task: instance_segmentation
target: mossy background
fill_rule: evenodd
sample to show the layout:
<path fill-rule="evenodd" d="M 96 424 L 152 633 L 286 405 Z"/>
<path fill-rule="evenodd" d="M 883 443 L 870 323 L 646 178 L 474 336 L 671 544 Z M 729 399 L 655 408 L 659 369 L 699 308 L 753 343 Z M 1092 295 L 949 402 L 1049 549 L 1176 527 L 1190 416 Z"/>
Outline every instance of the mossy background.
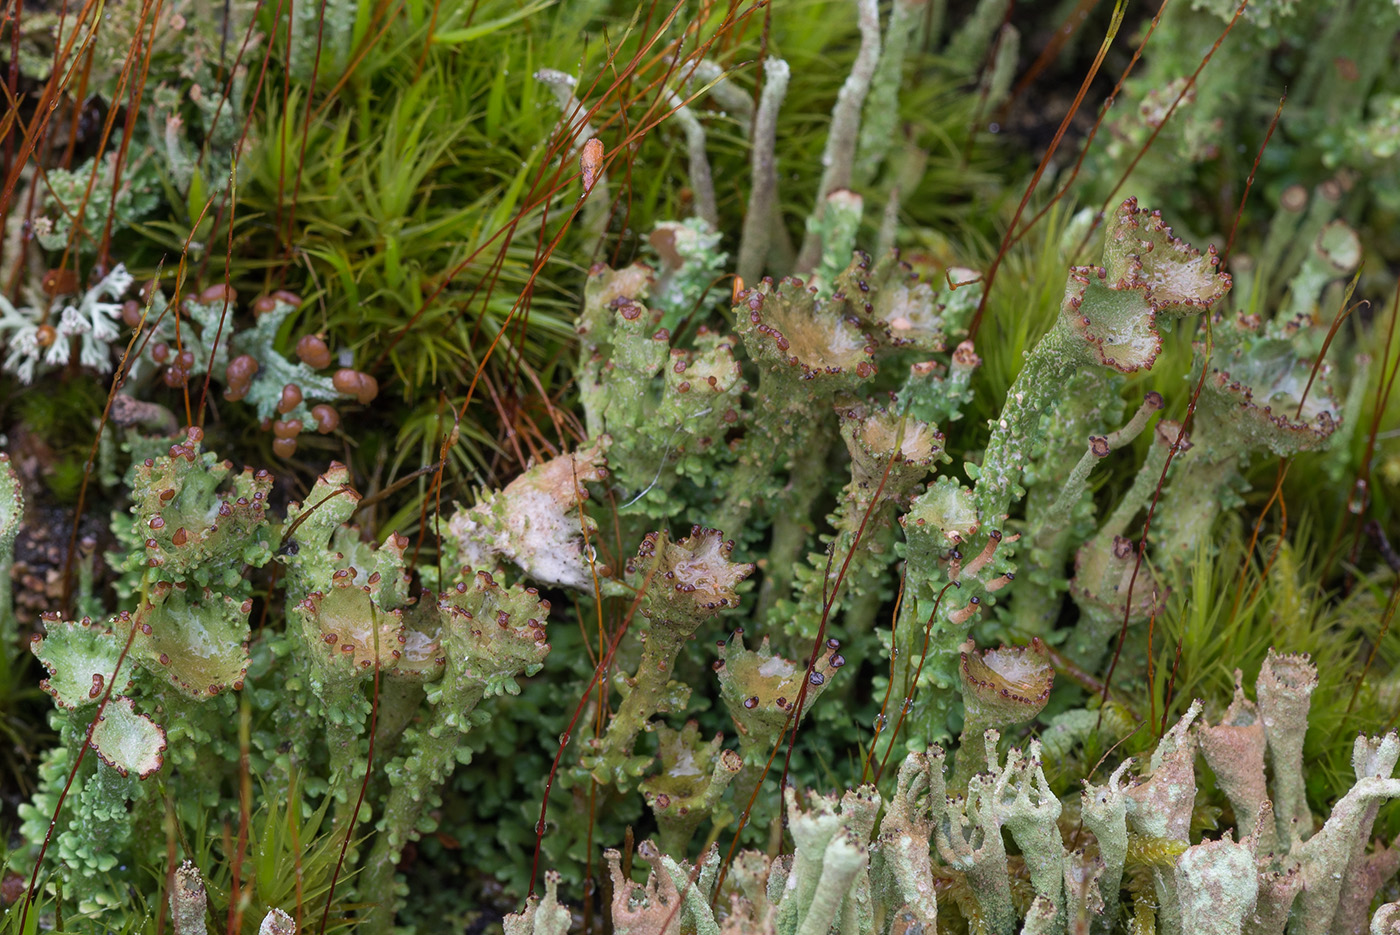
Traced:
<path fill-rule="evenodd" d="M 91 73 L 60 69 L 56 126 L 28 162 L 15 154 L 37 122 L 58 11 L 30 4 L 0 38 L 6 64 L 14 37 L 21 118 L 5 123 L 6 163 L 21 181 L 8 209 L 13 227 L 46 209 L 48 195 L 26 164 L 79 169 L 116 150 L 129 117 L 132 189 L 150 194 L 148 210 L 110 239 L 85 229 L 64 249 L 26 248 L 29 267 L 4 266 L 11 293 L 51 267 L 89 273 L 118 261 L 184 295 L 227 281 L 247 299 L 280 288 L 303 298 L 281 340 L 319 332 L 348 364 L 376 375 L 382 392 L 330 436 L 304 435 L 295 457 L 281 460 L 250 410 L 208 395 L 206 444 L 237 463 L 275 469 L 278 502 L 301 498 L 331 459 L 342 461 L 370 504 L 355 518 L 370 539 L 406 534 L 426 565 L 436 558 L 430 517 L 579 442 L 573 322 L 589 267 L 643 258 L 650 229 L 693 210 L 682 134 L 657 100 L 670 55 L 705 48 L 751 96 L 765 55 L 784 57 L 795 75 L 778 126 L 782 216 L 796 241 L 812 208 L 830 112 L 859 44 L 849 2 L 802 0 L 763 6 L 693 3 L 670 7 L 584 0 L 405 0 L 397 3 L 301 2 L 288 12 L 279 4 L 173 4 L 187 31 L 151 56 L 140 107 L 120 75 L 135 12 L 125 7 L 96 30 Z M 1231 16 L 1177 2 L 1164 17 L 1072 184 L 1067 171 L 1156 9 L 1131 3 L 1101 72 L 1019 223 L 1048 206 L 1046 216 L 1003 253 L 981 325 L 973 404 L 949 443 L 955 466 L 979 454 L 1025 353 L 1055 320 L 1067 266 L 1097 257 L 1097 236 L 1082 249 L 1076 211 L 1136 193 L 1194 243 L 1234 241 L 1235 259 L 1261 253 L 1288 186 L 1339 185 L 1337 215 L 1357 229 L 1364 255 L 1352 311 L 1329 354 L 1345 384 L 1357 350 L 1372 355 L 1359 428 L 1346 447 L 1295 458 L 1273 502 L 1277 461 L 1257 460 L 1244 508 L 1224 517 L 1194 560 L 1175 569 L 1152 642 L 1128 642 L 1136 671 L 1152 659 L 1153 678 L 1122 686 L 1135 718 L 1152 717 L 1117 752 L 1138 755 L 1198 696 L 1212 714 L 1228 702 L 1237 667 L 1250 685 L 1269 646 L 1312 654 L 1321 671 L 1308 746 L 1310 800 L 1320 812 L 1351 786 L 1351 738 L 1395 725 L 1400 640 L 1389 625 L 1395 575 L 1362 519 L 1394 537 L 1400 413 L 1388 387 L 1400 350 L 1386 342 L 1397 265 L 1395 163 L 1384 158 L 1389 102 L 1400 94 L 1392 4 L 1362 0 L 1326 11 L 1252 6 L 1202 73 L 1201 84 L 1124 183 L 1123 172 L 1146 133 L 1133 111 L 1193 71 Z M 990 267 L 1036 167 L 1113 20 L 1105 4 L 1046 10 L 930 3 L 900 91 L 900 141 L 927 153 L 918 187 L 902 193 L 896 242 L 920 270 Z M 446 801 L 406 867 L 415 897 L 399 920 L 426 930 L 466 926 L 514 906 L 529 885 L 539 803 L 557 746 L 596 664 L 597 620 L 615 626 L 624 608 L 557 594 L 547 670 L 497 706 L 490 728 L 471 734 L 472 762 L 452 776 Z M 247 807 L 212 812 L 170 804 L 155 853 L 176 841 L 205 870 L 215 904 L 226 908 L 235 838 L 244 830 L 259 889 L 240 915 L 246 928 L 289 894 L 262 887 L 301 866 L 296 906 L 321 907 L 340 846 L 317 822 L 327 799 L 313 777 L 284 800 L 251 778 Z M 0 426 L 43 484 L 27 493 L 66 525 L 122 507 L 122 491 L 84 478 L 110 379 L 72 365 L 44 374 L 32 388 L 0 375 Z M 0 818 L 9 867 L 28 872 L 36 842 L 19 839 L 15 808 L 34 792 L 38 754 L 55 741 L 35 662 L 19 643 L 6 647 L 0 687 L 5 789 Z M 604 847 L 649 834 L 651 819 L 639 797 L 605 797 L 563 774 L 556 784 L 544 856 L 578 898 Z M 859 690 L 812 715 L 792 763 L 799 783 L 829 789 L 855 782 L 881 698 L 867 687 L 887 666 L 875 638 L 847 651 Z M 612 155 L 608 204 L 597 227 L 571 214 L 581 190 L 552 93 L 532 76 L 543 67 L 576 74 L 589 121 Z M 991 108 L 979 91 L 992 57 L 965 57 L 942 40 L 980 15 L 1020 30 L 1019 78 L 1069 21 L 1071 37 L 1011 100 Z M 733 255 L 749 194 L 749 148 L 741 118 L 700 96 L 725 248 Z M 1160 391 L 1173 419 L 1188 412 L 1194 331 L 1181 331 L 1149 374 L 1128 380 L 1125 399 Z M 126 914 L 101 920 L 112 931 L 156 931 L 162 864 L 139 867 Z M 1104 735 L 1055 772 L 1056 791 L 1069 792 L 1118 738 Z M 1129 485 L 1136 460 L 1120 458 L 1094 478 L 1101 512 Z M 248 49 L 222 124 L 201 125 L 199 97 L 217 99 L 243 45 Z M 696 643 L 677 671 L 684 682 L 707 686 L 715 632 Z M 202 391 L 150 384 L 143 397 L 183 414 Z M 29 921 L 87 930 L 56 892 Z M 691 706 L 706 735 L 730 726 L 709 688 Z M 244 704 L 249 732 L 277 730 L 272 696 Z M 171 112 L 184 114 L 182 146 L 199 167 L 181 172 L 166 140 Z M 1285 86 L 1290 96 L 1240 212 L 1251 167 Z M 884 205 L 896 173 L 888 166 L 861 187 L 869 206 Z M 339 886 L 329 928 L 349 925 L 353 876 Z M 1266 308 L 1283 300 L 1287 269 L 1254 288 Z M 1090 696 L 1063 675 L 1051 714 Z M 1376 832 L 1389 841 L 1400 829 L 1400 810 L 1386 808 Z M 1370 476 L 1362 514 L 1345 509 L 1360 476 Z M 872 244 L 881 218 L 872 206 L 857 241 Z M 1014 640 L 1017 634 L 990 620 L 978 637 Z M 616 663 L 630 672 L 639 648 L 626 644 Z M 253 675 L 270 664 L 255 640 Z M 111 116 L 117 129 L 103 141 L 100 118 Z M 712 286 L 722 307 L 729 281 Z"/>

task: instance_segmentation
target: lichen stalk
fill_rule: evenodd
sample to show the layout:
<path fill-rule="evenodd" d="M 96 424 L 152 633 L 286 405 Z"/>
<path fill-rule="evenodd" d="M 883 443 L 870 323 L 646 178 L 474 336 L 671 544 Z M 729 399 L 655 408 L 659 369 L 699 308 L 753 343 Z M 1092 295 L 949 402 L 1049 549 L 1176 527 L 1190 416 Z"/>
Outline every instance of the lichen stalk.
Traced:
<path fill-rule="evenodd" d="M 706 133 L 699 119 L 675 92 L 668 91 L 667 96 L 672 118 L 676 120 L 685 136 L 687 149 L 690 185 L 694 195 L 694 214 L 713 228 L 718 229 L 720 224 L 711 169 L 706 149 Z"/>
<path fill-rule="evenodd" d="M 880 58 L 881 50 L 879 7 L 877 0 L 855 0 L 861 39 L 859 49 L 851 70 L 839 93 L 833 111 L 826 144 L 822 157 L 823 172 L 816 194 L 816 201 L 796 263 L 796 269 L 804 274 L 815 269 L 820 258 L 819 230 L 827 209 L 826 200 L 833 192 L 850 187 L 860 124 L 860 115 Z"/>
<path fill-rule="evenodd" d="M 786 95 L 790 74 L 789 65 L 779 57 L 768 57 L 764 67 L 764 81 L 751 136 L 751 189 L 737 256 L 737 273 L 744 283 L 755 283 L 763 273 L 771 255 L 774 223 L 778 206 L 778 188 L 776 138 L 778 112 Z"/>
<path fill-rule="evenodd" d="M 649 619 L 640 663 L 634 675 L 623 682 L 623 700 L 601 739 L 590 741 L 593 750 L 583 762 L 597 780 L 625 789 L 633 783 L 652 758 L 634 754 L 635 741 L 653 715 L 682 710 L 689 696 L 689 688 L 670 679 L 681 650 L 700 626 L 725 609 L 739 603 L 734 587 L 751 573 L 754 566 L 729 561 L 734 545 L 717 530 L 696 527 L 684 538 L 673 543 L 665 532 L 652 532 L 644 540 L 629 570 L 643 596 L 642 614 Z"/>

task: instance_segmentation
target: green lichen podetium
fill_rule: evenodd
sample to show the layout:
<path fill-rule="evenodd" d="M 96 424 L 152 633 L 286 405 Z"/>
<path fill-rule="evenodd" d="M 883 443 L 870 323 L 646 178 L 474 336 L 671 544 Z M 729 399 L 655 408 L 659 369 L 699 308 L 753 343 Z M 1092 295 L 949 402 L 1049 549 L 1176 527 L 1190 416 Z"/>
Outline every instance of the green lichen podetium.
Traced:
<path fill-rule="evenodd" d="M 1102 265 L 1071 268 L 1057 323 L 1028 354 L 1010 390 L 1000 416 L 990 424 L 991 436 L 980 462 L 963 465 L 974 486 L 969 488 L 944 477 L 916 499 L 903 517 L 913 601 L 907 594 L 897 629 L 903 634 L 896 662 L 896 684 L 908 685 L 922 658 L 925 628 L 930 634 L 919 685 L 922 701 L 911 720 L 914 747 L 948 736 L 947 718 L 953 698 L 958 649 L 976 619 L 1016 570 L 1007 523 L 1012 504 L 1026 495 L 1022 483 L 1041 432 L 1041 420 L 1067 384 L 1078 392 L 1104 396 L 1117 391 L 1115 376 L 1150 369 L 1162 349 L 1162 329 L 1183 318 L 1211 310 L 1230 289 L 1230 276 L 1218 271 L 1214 247 L 1203 254 L 1173 236 L 1158 214 L 1146 212 L 1130 198 L 1118 208 L 1106 233 Z M 944 582 L 957 582 L 957 588 L 938 600 Z"/>
<path fill-rule="evenodd" d="M 32 800 L 19 808 L 25 840 L 40 841 L 50 834 L 50 819 L 58 817 L 52 830 L 53 854 L 70 869 L 80 912 L 123 905 L 121 880 L 130 880 L 130 857 L 154 858 L 154 852 L 139 832 L 151 826 L 160 806 L 152 800 L 150 779 L 162 769 L 169 744 L 166 730 L 137 709 L 129 693 L 136 688 L 130 669 L 113 681 L 125 639 L 143 626 L 145 615 L 119 614 L 108 627 L 89 620 L 72 621 L 50 613 L 43 620 L 44 633 L 34 635 L 30 648 L 48 673 L 41 686 L 55 701 L 49 722 L 59 735 L 59 743 L 46 752 L 39 769 L 39 787 Z M 78 749 L 92 747 L 78 770 L 74 769 Z M 62 813 L 58 805 L 65 787 L 73 794 Z"/>
<path fill-rule="evenodd" d="M 621 875 L 619 853 L 607 852 L 615 889 L 607 914 L 616 931 L 637 935 L 659 931 L 668 920 L 687 931 L 758 935 L 931 933 L 943 925 L 962 924 L 989 934 L 1142 931 L 1141 925 L 1168 935 L 1360 932 L 1390 932 L 1400 903 L 1370 910 L 1398 863 L 1392 850 L 1369 844 L 1379 802 L 1400 797 L 1400 782 L 1393 775 L 1400 749 L 1400 734 L 1357 738 L 1353 755 L 1354 783 L 1321 825 L 1307 809 L 1278 818 L 1290 828 L 1291 844 L 1274 837 L 1274 807 L 1266 790 L 1267 775 L 1302 775 L 1288 760 L 1307 728 L 1308 684 L 1317 674 L 1308 659 L 1271 654 L 1257 685 L 1259 708 L 1236 697 L 1254 713 L 1230 726 L 1204 723 L 1199 701 L 1162 737 L 1144 764 L 1127 758 L 1101 780 L 1060 796 L 1045 778 L 1045 754 L 1037 740 L 998 756 L 996 731 L 985 734 L 986 758 L 962 794 L 948 794 L 942 749 L 908 753 L 887 796 L 868 784 L 838 795 L 784 791 L 792 853 L 775 857 L 756 851 L 740 852 L 720 875 L 718 849 L 712 847 L 691 866 L 643 841 L 635 853 L 651 869 L 643 886 Z M 1198 742 L 1216 779 L 1231 793 L 1237 825 L 1191 843 L 1198 782 L 1195 765 Z M 555 917 L 538 914 L 555 899 L 552 887 L 544 903 L 506 919 L 506 931 L 527 935 L 557 932 Z M 1008 856 L 1005 834 L 1015 843 L 1020 857 Z M 1078 821 L 1064 820 L 1078 797 Z"/>
<path fill-rule="evenodd" d="M 521 691 L 515 679 L 539 673 L 549 649 L 544 628 L 550 605 L 532 588 L 499 585 L 488 573 L 463 571 L 433 603 L 429 594 L 421 596 L 411 616 L 420 644 L 407 656 L 437 660 L 427 671 L 405 667 L 401 673 L 389 668 L 389 679 L 423 686 L 421 691 L 410 691 L 410 698 L 424 694 L 429 714 L 404 732 L 399 754 L 385 769 L 390 788 L 382 808 L 379 833 L 357 886 L 366 897 L 380 901 L 365 922 L 365 932 L 391 932 L 394 918 L 393 877 L 405 845 L 436 827 L 428 812 L 441 804 L 439 792 L 455 766 L 470 759 L 470 748 L 460 742 L 462 736 L 489 721 L 489 714 L 476 710 L 483 699 Z"/>
<path fill-rule="evenodd" d="M 550 604 L 532 587 L 499 584 L 487 570 L 460 566 L 444 579 L 441 592 L 424 591 L 411 598 L 405 552 L 409 540 L 392 534 L 378 547 L 364 542 L 350 521 L 360 500 L 344 465 L 334 464 L 317 481 L 303 502 L 290 505 L 278 560 L 286 566 L 290 630 L 280 650 L 298 661 L 310 698 L 293 685 L 293 697 L 308 715 L 324 722 L 329 739 L 331 776 L 343 794 L 366 770 L 371 683 L 379 685 L 378 738 L 386 790 L 375 820 L 377 832 L 356 885 L 367 901 L 376 903 L 365 918 L 366 932 L 390 932 L 396 909 L 395 871 L 405 846 L 436 827 L 430 813 L 440 804 L 440 791 L 455 767 L 471 756 L 461 738 L 490 719 L 478 706 L 486 699 L 519 692 L 518 678 L 539 673 L 549 649 L 544 632 Z M 466 552 L 488 558 L 497 529 L 484 525 L 463 533 Z M 348 795 L 336 812 L 341 823 L 350 815 Z M 491 496 L 498 501 L 512 498 L 505 490 Z"/>
<path fill-rule="evenodd" d="M 599 781 L 627 789 L 650 763 L 651 757 L 634 755 L 635 740 L 642 731 L 651 729 L 649 721 L 653 715 L 683 710 L 691 690 L 671 677 L 678 655 L 700 626 L 724 610 L 739 604 L 735 586 L 751 573 L 754 566 L 729 561 L 734 544 L 716 530 L 695 527 L 689 536 L 673 542 L 664 531 L 646 536 L 629 570 L 642 598 L 641 612 L 647 621 L 642 654 L 635 675 L 621 680 L 622 702 L 603 735 L 583 762 Z"/>
<path fill-rule="evenodd" d="M 245 566 L 260 567 L 271 558 L 272 550 L 266 514 L 272 474 L 247 468 L 226 484 L 234 465 L 201 448 L 202 430 L 189 429 L 184 440 L 171 445 L 167 454 L 134 463 L 126 479 L 133 499 L 128 516 L 114 515 L 113 530 L 124 551 L 108 558 L 121 573 L 116 590 L 123 599 L 139 592 L 144 584 L 162 583 L 215 588 L 223 595 L 244 598 L 251 594 L 251 585 L 242 577 Z"/>
<path fill-rule="evenodd" d="M 1192 552 L 1219 512 L 1243 504 L 1238 492 L 1246 486 L 1240 472 L 1254 456 L 1267 455 L 1284 458 L 1326 447 L 1338 428 L 1343 407 L 1329 385 L 1330 365 L 1324 364 L 1314 373 L 1309 338 L 1323 329 L 1306 316 L 1263 323 L 1239 316 L 1218 325 L 1190 439 L 1192 448 L 1183 455 L 1181 468 L 1163 502 L 1164 530 L 1157 549 L 1164 557 L 1175 561 Z M 1207 363 L 1204 353 L 1198 353 L 1195 377 Z M 1187 510 L 1180 503 L 1186 497 L 1196 505 Z"/>
<path fill-rule="evenodd" d="M 8 653 L 17 649 L 18 629 L 12 601 L 11 570 L 13 562 L 15 542 L 24 510 L 23 495 L 19 480 L 7 454 L 0 453 L 0 650 Z"/>

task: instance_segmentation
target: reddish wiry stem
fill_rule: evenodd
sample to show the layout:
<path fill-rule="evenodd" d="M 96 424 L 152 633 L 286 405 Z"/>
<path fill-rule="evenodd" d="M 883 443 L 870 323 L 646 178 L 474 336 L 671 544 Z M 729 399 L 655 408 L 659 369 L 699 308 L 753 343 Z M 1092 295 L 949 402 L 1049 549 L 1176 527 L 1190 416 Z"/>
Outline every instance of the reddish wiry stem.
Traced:
<path fill-rule="evenodd" d="M 899 451 L 898 443 L 892 449 L 878 485 L 862 517 L 829 596 L 824 596 L 822 617 L 806 667 L 807 677 L 801 680 L 796 701 L 789 707 L 784 726 L 756 783 L 736 828 L 731 844 L 719 869 L 713 893 L 714 898 L 718 897 L 735 854 L 742 832 L 745 828 L 777 752 L 787 739 L 787 749 L 779 789 L 784 788 L 787 783 L 799 725 L 818 659 L 825 644 L 825 636 L 830 614 L 845 578 L 850 563 L 858 548 L 870 517 L 881 501 L 881 495 Z"/>
<path fill-rule="evenodd" d="M 1369 494 L 1371 466 L 1382 418 L 1387 409 L 1390 395 L 1400 371 L 1400 354 L 1391 363 L 1397 319 L 1400 315 L 1400 283 L 1398 281 L 1383 350 L 1381 371 L 1376 390 L 1374 409 L 1363 455 L 1358 463 L 1357 474 L 1347 498 L 1347 514 L 1356 518 L 1347 522 L 1353 524 L 1353 537 L 1349 561 L 1354 565 L 1359 553 L 1363 519 Z M 1322 581 L 1328 578 L 1347 523 L 1338 523 L 1321 574 Z"/>
<path fill-rule="evenodd" d="M 985 312 L 986 304 L 998 270 L 1010 247 L 1012 235 L 1032 195 L 1049 165 L 1101 66 L 1122 21 L 1124 8 L 1121 2 L 1117 8 L 1107 34 L 1070 107 L 1057 130 L 1050 145 L 1027 186 L 1011 222 L 1008 226 L 997 254 L 985 275 L 984 291 L 969 325 L 969 339 L 975 341 Z"/>
<path fill-rule="evenodd" d="M 148 606 L 143 600 L 142 610 L 133 616 L 127 637 L 112 674 L 107 678 L 104 693 L 88 726 L 85 738 L 78 751 L 57 802 L 34 865 L 21 912 L 19 931 L 25 933 L 28 914 L 34 900 L 38 878 L 45 856 L 70 789 L 87 751 L 92 744 L 92 736 L 97 724 L 101 721 L 123 665 L 131 647 L 138 627 L 143 621 L 144 608 Z"/>
<path fill-rule="evenodd" d="M 550 769 L 541 803 L 540 815 L 536 827 L 536 844 L 531 869 L 530 884 L 527 896 L 533 895 L 542 851 L 542 843 L 545 830 L 549 796 L 568 742 L 594 688 L 605 671 L 610 670 L 617 649 L 623 637 L 630 628 L 631 623 L 660 565 L 653 566 L 635 596 L 621 625 L 611 639 L 602 663 L 595 668 L 592 678 L 581 696 L 558 747 Z"/>
<path fill-rule="evenodd" d="M 1101 701 L 1096 727 L 1102 724 L 1103 711 L 1109 699 L 1112 679 L 1121 655 L 1131 617 L 1133 591 L 1145 556 L 1153 518 L 1172 462 L 1181 449 L 1194 416 L 1205 381 L 1213 351 L 1213 335 L 1210 316 L 1206 315 L 1205 351 L 1201 375 L 1194 389 L 1177 435 L 1169 449 L 1145 517 L 1143 531 L 1137 545 L 1135 561 L 1124 602 L 1124 614 L 1110 667 L 1104 679 Z"/>
<path fill-rule="evenodd" d="M 1245 185 L 1245 189 L 1236 213 L 1225 249 L 1220 259 L 1219 268 L 1224 269 L 1230 257 L 1246 203 L 1257 173 L 1258 166 L 1278 124 L 1287 96 L 1286 90 L 1280 100 L 1265 136 L 1258 150 Z"/>
<path fill-rule="evenodd" d="M 1242 0 L 1235 13 L 1184 85 L 1160 121 L 1156 125 L 1116 183 L 1087 231 L 1076 252 L 1082 251 L 1089 237 L 1094 233 L 1101 218 L 1105 216 L 1117 193 L 1127 181 L 1140 161 L 1144 157 L 1187 95 L 1193 92 L 1197 79 L 1239 20 L 1250 0 Z"/>
<path fill-rule="evenodd" d="M 368 730 L 368 745 L 365 771 L 354 809 L 349 818 L 334 872 L 331 878 L 319 929 L 319 935 L 324 935 L 327 924 L 336 886 L 366 793 L 369 780 L 373 770 L 380 692 L 381 668 L 380 664 L 379 627 L 374 606 L 371 602 L 371 625 L 373 634 L 374 676 L 370 722 Z M 388 912 L 392 913 L 393 895 L 392 891 L 384 897 L 389 901 Z M 229 932 L 240 931 L 230 926 Z"/>
<path fill-rule="evenodd" d="M 1040 210 L 1015 235 L 1011 241 L 1012 245 L 1018 244 L 1050 210 L 1070 192 L 1074 184 L 1103 123 L 1122 88 L 1133 71 L 1167 7 L 1170 0 L 1163 0 L 1129 61 L 1101 107 L 1098 116 L 1084 141 L 1075 164 L 1062 185 Z"/>

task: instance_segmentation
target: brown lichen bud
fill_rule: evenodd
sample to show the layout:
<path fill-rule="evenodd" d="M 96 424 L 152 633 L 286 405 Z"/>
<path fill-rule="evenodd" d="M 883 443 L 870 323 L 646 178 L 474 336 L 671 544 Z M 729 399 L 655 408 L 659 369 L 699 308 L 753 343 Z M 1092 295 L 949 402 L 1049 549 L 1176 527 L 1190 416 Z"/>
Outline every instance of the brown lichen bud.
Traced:
<path fill-rule="evenodd" d="M 294 435 L 291 437 L 275 437 L 272 446 L 274 453 L 281 458 L 290 458 L 295 452 L 297 448 L 297 441 Z"/>
<path fill-rule="evenodd" d="M 44 324 L 39 326 L 36 332 L 35 339 L 39 347 L 44 348 L 52 346 L 58 338 L 58 333 L 52 325 Z"/>
<path fill-rule="evenodd" d="M 122 307 L 122 320 L 128 327 L 135 328 L 140 324 L 142 317 L 143 310 L 141 304 L 134 300 L 127 300 Z"/>
<path fill-rule="evenodd" d="M 223 304 L 232 305 L 236 302 L 237 296 L 236 291 L 229 285 L 221 283 L 207 287 L 199 293 L 198 302 L 205 305 L 214 305 Z"/>
<path fill-rule="evenodd" d="M 71 295 L 77 292 L 79 287 L 79 281 L 76 271 L 67 269 L 51 269 L 45 273 L 42 279 L 42 287 L 45 295 L 51 298 L 62 295 Z"/>
<path fill-rule="evenodd" d="M 360 404 L 364 405 L 374 400 L 377 396 L 379 390 L 377 380 L 373 377 L 362 372 L 347 368 L 337 370 L 333 378 L 333 385 L 338 391 L 355 397 Z"/>
<path fill-rule="evenodd" d="M 340 419 L 337 411 L 331 406 L 327 404 L 319 404 L 312 408 L 311 412 L 317 423 L 316 431 L 321 434 L 329 434 L 339 427 Z"/>
<path fill-rule="evenodd" d="M 601 171 L 605 152 L 603 142 L 595 136 L 586 141 L 581 151 L 580 160 L 582 182 L 585 193 L 591 191 Z"/>
<path fill-rule="evenodd" d="M 272 431 L 276 439 L 294 439 L 301 433 L 303 426 L 301 420 L 296 419 L 275 421 L 272 426 Z"/>
<path fill-rule="evenodd" d="M 259 370 L 260 366 L 257 360 L 249 354 L 237 356 L 227 364 L 226 371 L 226 381 L 230 387 L 246 387 Z"/>
<path fill-rule="evenodd" d="M 298 341 L 295 351 L 301 361 L 314 369 L 322 369 L 330 366 L 332 361 L 331 352 L 323 339 L 313 334 L 303 335 Z"/>
<path fill-rule="evenodd" d="M 284 385 L 276 410 L 281 414 L 287 414 L 301 405 L 304 396 L 299 386 L 293 383 Z"/>

